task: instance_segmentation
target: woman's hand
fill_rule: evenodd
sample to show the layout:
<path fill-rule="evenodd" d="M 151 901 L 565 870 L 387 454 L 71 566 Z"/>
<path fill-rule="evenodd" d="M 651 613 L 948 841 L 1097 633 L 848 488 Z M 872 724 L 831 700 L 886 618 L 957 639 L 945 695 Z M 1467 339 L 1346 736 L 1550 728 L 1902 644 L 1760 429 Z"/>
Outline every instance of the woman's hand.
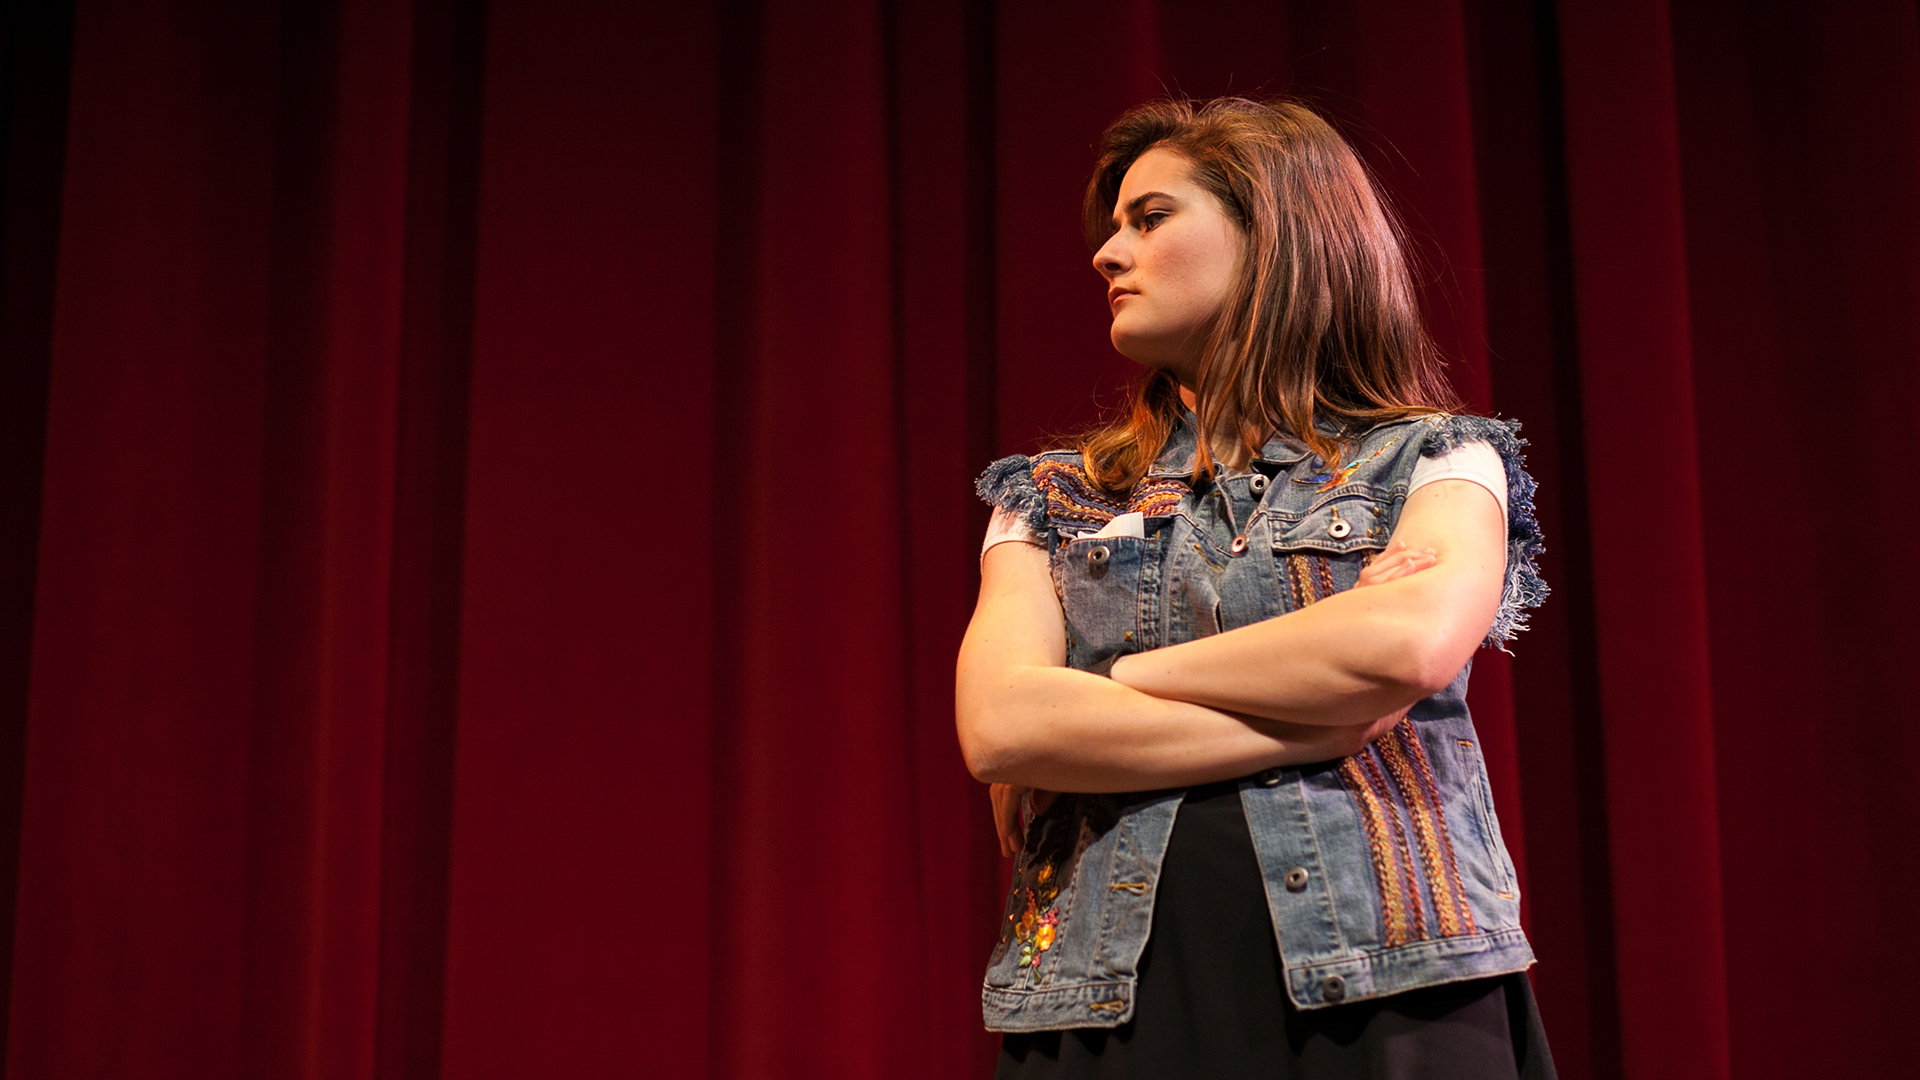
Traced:
<path fill-rule="evenodd" d="M 1246 722 L 1289 746 L 1288 765 L 1302 765 L 1326 761 L 1336 761 L 1358 754 L 1405 719 L 1411 706 L 1406 706 L 1366 724 L 1337 726 L 1296 724 L 1248 716 L 1243 718 Z"/>
<path fill-rule="evenodd" d="M 1406 718 L 1412 706 L 1409 705 L 1357 729 L 1357 741 L 1351 750 L 1342 756 L 1351 756 L 1359 753 L 1372 743 L 1388 733 Z"/>
<path fill-rule="evenodd" d="M 1436 560 L 1436 552 L 1432 547 L 1412 548 L 1403 541 L 1395 539 L 1391 542 L 1385 550 L 1362 570 L 1356 583 L 1356 588 L 1380 584 L 1406 577 L 1432 567 Z"/>
<path fill-rule="evenodd" d="M 1046 811 L 1057 797 L 1054 792 L 1017 785 L 995 783 L 989 786 L 995 827 L 1003 857 L 1013 857 L 1020 853 L 1024 845 L 1025 822 L 1022 818 L 1022 802 L 1029 802 L 1029 815 L 1036 817 Z"/>

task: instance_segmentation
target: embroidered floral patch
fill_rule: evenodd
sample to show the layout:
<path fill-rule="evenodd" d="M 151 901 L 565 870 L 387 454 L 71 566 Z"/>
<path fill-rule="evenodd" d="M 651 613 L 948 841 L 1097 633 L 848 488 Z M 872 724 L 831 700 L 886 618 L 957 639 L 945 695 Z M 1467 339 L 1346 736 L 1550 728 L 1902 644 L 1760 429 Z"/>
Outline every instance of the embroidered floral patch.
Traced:
<path fill-rule="evenodd" d="M 1042 916 L 1030 911 L 1028 917 L 1021 920 L 1027 931 L 1021 938 L 1018 966 L 1024 968 L 1037 967 L 1041 955 L 1051 949 L 1055 941 L 1059 920 L 1059 911 L 1054 907 Z"/>
<path fill-rule="evenodd" d="M 1060 920 L 1059 908 L 1053 904 L 1060 890 L 1055 865 L 1042 862 L 1034 871 L 1033 884 L 1024 889 L 1026 902 L 1024 911 L 1018 914 L 1013 936 L 1020 943 L 1018 967 L 1025 968 L 1037 967 L 1041 955 L 1050 950 L 1055 942 Z"/>
<path fill-rule="evenodd" d="M 1000 939 L 990 963 L 1005 977 L 1023 980 L 1031 986 L 1042 981 L 1042 962 L 1051 951 L 1056 966 L 1065 947 L 1066 926 L 1073 910 L 1072 886 L 1082 854 L 1102 836 L 1117 825 L 1126 800 L 1124 796 L 1063 793 L 1027 827 L 1023 853 L 1016 864 L 1000 928 Z"/>

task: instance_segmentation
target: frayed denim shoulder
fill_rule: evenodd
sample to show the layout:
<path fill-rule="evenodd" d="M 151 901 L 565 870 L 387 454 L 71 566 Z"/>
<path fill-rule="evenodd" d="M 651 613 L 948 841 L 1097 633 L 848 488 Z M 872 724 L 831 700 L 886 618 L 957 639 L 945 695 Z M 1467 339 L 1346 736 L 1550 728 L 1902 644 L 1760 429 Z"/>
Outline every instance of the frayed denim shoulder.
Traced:
<path fill-rule="evenodd" d="M 1045 497 L 1035 486 L 1032 474 L 1035 459 L 1022 455 L 1012 455 L 991 463 L 975 483 L 976 491 L 983 500 L 996 507 L 1020 516 L 1035 533 L 1044 535 L 1047 529 L 1047 510 Z"/>
<path fill-rule="evenodd" d="M 1504 644 L 1527 627 L 1528 611 L 1541 605 L 1549 594 L 1549 587 L 1539 574 L 1536 559 L 1544 550 L 1544 540 L 1535 515 L 1534 498 L 1538 483 L 1525 471 L 1523 449 L 1528 442 L 1519 437 L 1520 423 L 1493 418 L 1465 415 L 1441 417 L 1428 421 L 1429 430 L 1420 452 L 1424 458 L 1442 455 L 1465 443 L 1486 442 L 1501 456 L 1508 489 L 1508 549 L 1502 601 L 1485 643 L 1510 653 Z"/>

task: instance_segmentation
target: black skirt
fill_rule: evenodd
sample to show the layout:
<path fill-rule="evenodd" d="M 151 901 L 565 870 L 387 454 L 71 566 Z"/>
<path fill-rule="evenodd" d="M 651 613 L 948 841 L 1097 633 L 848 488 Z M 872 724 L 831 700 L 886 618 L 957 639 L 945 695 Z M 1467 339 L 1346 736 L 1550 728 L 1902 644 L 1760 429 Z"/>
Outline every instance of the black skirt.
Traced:
<path fill-rule="evenodd" d="M 1000 1080 L 1152 1078 L 1299 1080 L 1551 1080 L 1555 1075 L 1527 977 L 1522 973 L 1430 987 L 1382 998 L 1307 1011 L 1295 1009 L 1288 999 L 1256 856 L 1235 781 L 1193 788 L 1181 807 L 1163 864 L 1148 945 L 1142 959 L 1133 1019 L 1117 1028 L 1010 1034 L 1004 1038 L 996 1076 Z"/>

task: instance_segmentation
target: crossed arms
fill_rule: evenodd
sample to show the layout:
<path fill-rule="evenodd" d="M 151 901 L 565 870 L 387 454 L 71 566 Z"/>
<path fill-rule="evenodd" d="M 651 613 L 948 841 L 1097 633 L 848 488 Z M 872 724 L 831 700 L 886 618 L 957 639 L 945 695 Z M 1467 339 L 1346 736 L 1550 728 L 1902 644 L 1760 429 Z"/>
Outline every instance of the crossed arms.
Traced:
<path fill-rule="evenodd" d="M 1494 495 L 1471 481 L 1443 480 L 1422 487 L 1407 499 L 1387 553 L 1363 574 L 1360 586 L 1293 613 L 1183 644 L 1119 658 L 1108 678 L 1066 668 L 1064 622 L 1043 549 L 1020 543 L 996 544 L 983 558 L 980 598 L 960 650 L 955 690 L 961 750 L 974 777 L 996 785 L 1063 791 L 1129 791 L 1186 786 L 1351 755 L 1394 725 L 1412 704 L 1448 685 L 1485 636 L 1497 612 L 1504 573 L 1504 521 Z"/>

